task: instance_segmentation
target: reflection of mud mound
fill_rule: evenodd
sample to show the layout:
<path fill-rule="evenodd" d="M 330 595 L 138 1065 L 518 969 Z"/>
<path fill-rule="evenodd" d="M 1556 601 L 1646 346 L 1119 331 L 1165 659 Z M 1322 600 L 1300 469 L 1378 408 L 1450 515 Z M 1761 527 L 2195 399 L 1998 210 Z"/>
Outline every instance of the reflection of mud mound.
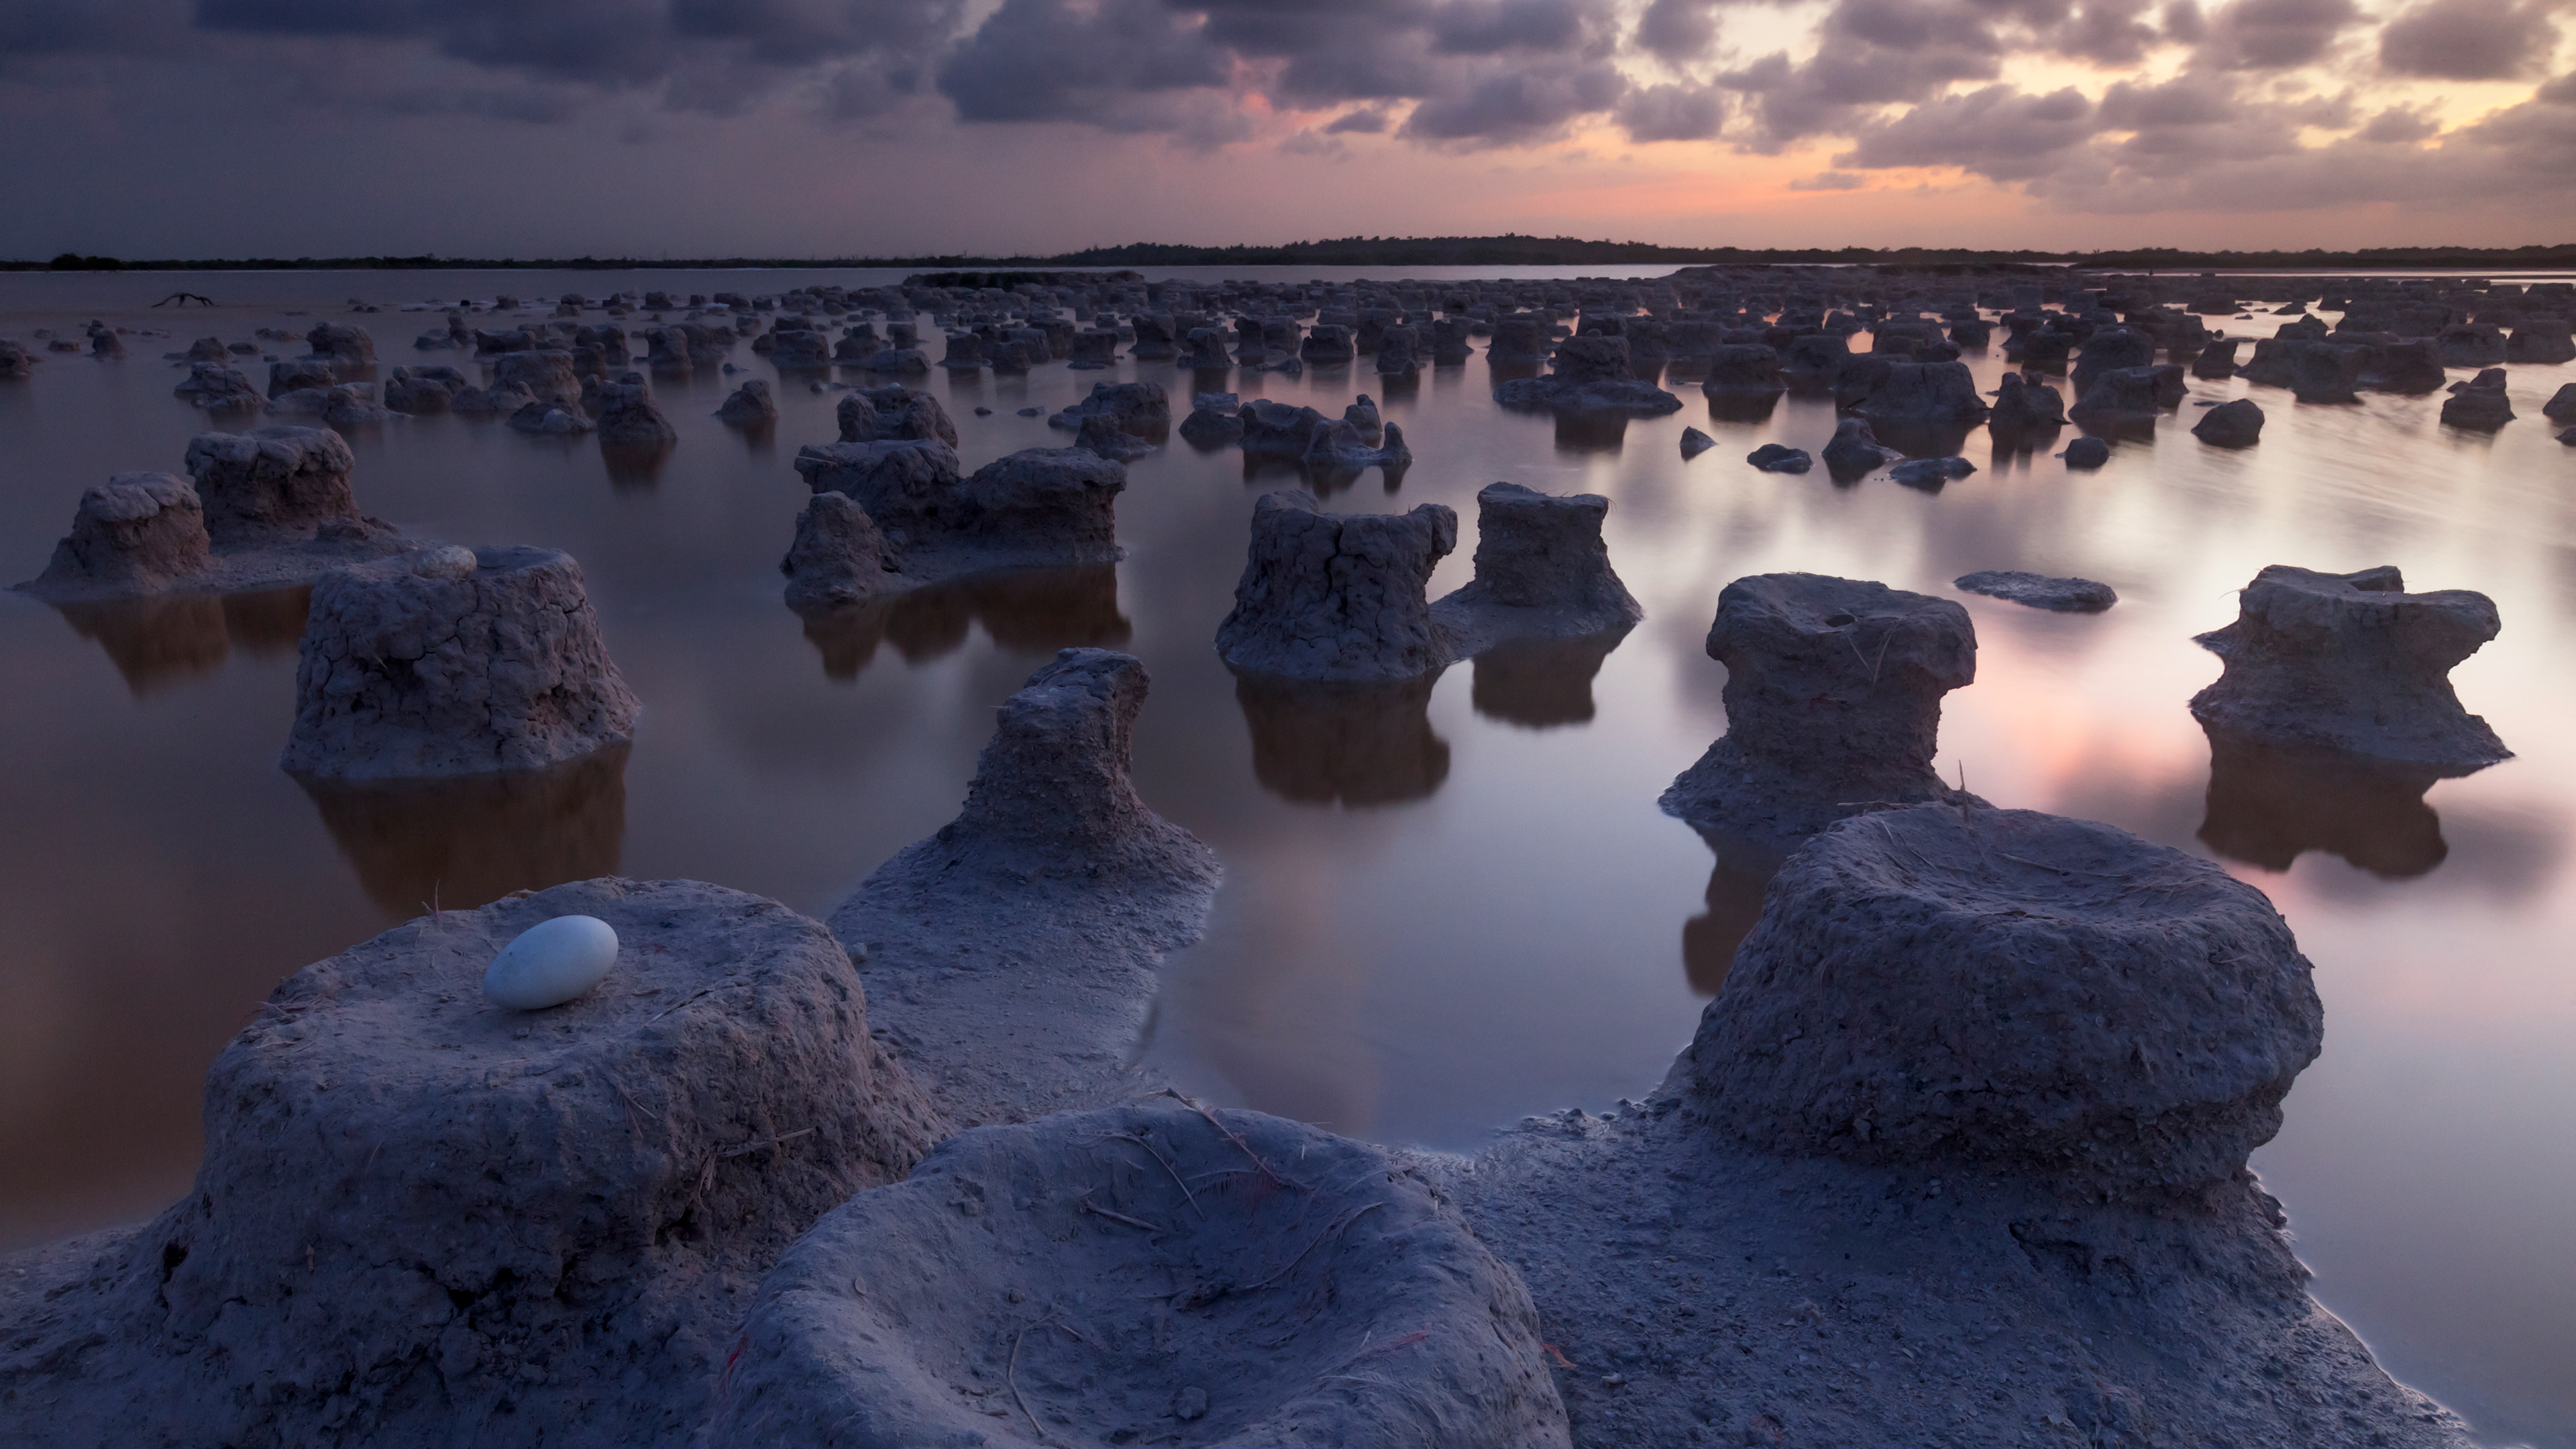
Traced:
<path fill-rule="evenodd" d="M 1426 712 L 1437 674 L 1383 683 L 1310 682 L 1251 675 L 1238 675 L 1236 692 L 1252 737 L 1254 773 L 1261 786 L 1292 802 L 1373 806 L 1429 797 L 1446 780 L 1450 756 L 1448 744 L 1434 733 Z"/>
<path fill-rule="evenodd" d="M 312 589 L 308 585 L 235 594 L 164 594 L 117 600 L 57 604 L 57 609 L 78 635 L 98 642 L 136 695 L 220 666 L 235 648 L 252 656 L 292 653 L 301 637 Z"/>
<path fill-rule="evenodd" d="M 1536 729 L 1589 722 L 1596 714 L 1591 685 L 1604 660 L 1628 634 L 1626 627 L 1588 636 L 1566 639 L 1526 638 L 1508 641 L 1474 657 L 1471 701 L 1478 714 Z"/>
<path fill-rule="evenodd" d="M 1727 846 L 1712 838 L 1709 842 L 1718 855 L 1704 896 L 1707 911 L 1683 923 L 1682 954 L 1688 984 L 1693 992 L 1703 997 L 1714 997 L 1723 985 L 1737 950 L 1755 926 L 1761 914 L 1767 885 L 1781 863 L 1775 855 Z"/>
<path fill-rule="evenodd" d="M 1555 447 L 1561 453 L 1617 452 L 1622 449 L 1630 418 L 1628 414 L 1612 412 L 1562 412 L 1555 416 Z"/>
<path fill-rule="evenodd" d="M 517 890 L 534 890 L 618 873 L 624 824 L 623 770 L 630 747 L 622 741 L 580 759 L 541 769 L 461 777 L 373 782 L 299 778 L 373 903 L 396 918 L 407 918 L 433 904 L 441 908 L 476 908 Z"/>
<path fill-rule="evenodd" d="M 1132 635 L 1132 624 L 1118 609 L 1115 566 L 1105 565 L 1016 569 L 967 576 L 889 597 L 801 613 L 806 637 L 821 652 L 827 678 L 852 680 L 873 661 L 880 644 L 891 643 L 908 663 L 918 663 L 954 652 L 966 642 L 971 625 L 980 623 L 1000 648 L 1021 653 L 1050 653 L 1063 647 L 1123 645 Z"/>
<path fill-rule="evenodd" d="M 1767 422 L 1776 410 L 1781 392 L 1767 392 L 1751 395 L 1712 393 L 1707 396 L 1709 416 L 1715 421 L 1729 423 L 1756 424 Z"/>
<path fill-rule="evenodd" d="M 2421 876 L 2441 864 L 2448 854 L 2438 815 L 2422 798 L 2435 781 L 2462 772 L 2379 760 L 2320 748 L 2278 744 L 2222 729 L 2209 729 L 2212 763 L 2205 820 L 2197 836 L 2218 854 L 2274 871 L 2286 871 L 2301 853 L 2321 849 L 2385 879 Z"/>

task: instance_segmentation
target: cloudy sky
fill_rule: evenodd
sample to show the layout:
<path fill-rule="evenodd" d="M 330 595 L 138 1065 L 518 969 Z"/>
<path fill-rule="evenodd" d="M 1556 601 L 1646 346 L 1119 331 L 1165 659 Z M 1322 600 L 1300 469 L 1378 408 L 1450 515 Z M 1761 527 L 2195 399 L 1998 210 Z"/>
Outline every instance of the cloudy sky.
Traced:
<path fill-rule="evenodd" d="M 1046 251 L 1140 239 L 1213 243 L 1513 231 L 1715 245 L 2245 246 L 2576 242 L 2576 0 L 963 0 L 0 0 L 0 255 L 119 254 L 825 255 Z"/>

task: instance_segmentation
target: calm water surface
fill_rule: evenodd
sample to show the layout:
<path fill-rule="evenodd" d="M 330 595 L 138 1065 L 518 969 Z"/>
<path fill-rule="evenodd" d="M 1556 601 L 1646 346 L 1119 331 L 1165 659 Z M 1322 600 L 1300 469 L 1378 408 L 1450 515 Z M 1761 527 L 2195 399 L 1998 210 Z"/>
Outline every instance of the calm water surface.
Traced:
<path fill-rule="evenodd" d="M 1345 511 L 1452 505 L 1463 532 L 1434 595 L 1470 576 L 1475 490 L 1494 480 L 1609 495 L 1612 559 L 1649 616 L 1608 658 L 1457 666 L 1430 687 L 1331 714 L 1238 691 L 1209 645 L 1239 571 L 1252 499 L 1294 477 L 1246 478 L 1241 454 L 1173 445 L 1130 465 L 1119 567 L 1024 575 L 910 599 L 873 624 L 812 635 L 780 601 L 776 566 L 807 493 L 788 465 L 798 445 L 832 438 L 834 396 L 782 385 L 775 436 L 748 440 L 708 416 L 741 375 L 661 387 L 682 442 L 655 477 L 611 476 L 595 443 L 540 443 L 483 420 L 439 416 L 352 430 L 360 506 L 428 539 L 560 547 L 580 558 L 614 655 L 648 709 L 631 751 L 528 792 L 474 787 L 313 795 L 280 773 L 303 600 L 296 593 L 69 613 L 0 596 L 0 910 L 0 1247 L 148 1214 L 182 1190 L 196 1164 L 201 1073 L 279 977 L 422 910 L 591 874 L 707 878 L 823 914 L 883 858 L 952 817 L 997 703 L 1057 646 L 1111 644 L 1145 658 L 1154 678 L 1134 763 L 1144 797 L 1215 847 L 1229 871 L 1207 942 L 1170 963 L 1151 1051 L 1202 1092 L 1382 1141 L 1468 1149 L 1522 1114 L 1643 1094 L 1685 1042 L 1755 904 L 1654 798 L 1722 730 L 1721 671 L 1701 649 L 1719 590 L 1737 575 L 1802 568 L 1944 595 L 1963 571 L 2013 567 L 2105 579 L 2123 598 L 2108 615 L 2072 619 L 1962 595 L 1980 630 L 1979 682 L 1947 699 L 1939 768 L 1994 802 L 2096 818 L 2216 859 L 2275 899 L 2316 965 L 2328 1038 L 2255 1166 L 2286 1203 L 2318 1293 L 2401 1375 L 2462 1409 L 2494 1440 L 2576 1447 L 2576 952 L 2569 828 L 2576 792 L 2576 460 L 2538 410 L 2576 367 L 2512 369 L 2517 420 L 2492 440 L 2439 428 L 2437 398 L 2302 407 L 2280 391 L 2194 381 L 2194 400 L 2256 395 L 2270 416 L 2260 448 L 2222 453 L 2189 437 L 2192 406 L 2090 476 L 1968 445 L 1983 471 L 1936 494 L 1754 473 L 1739 460 L 1761 441 L 1820 447 L 1830 405 L 1786 398 L 1761 421 L 1719 419 L 1689 386 L 1681 414 L 1583 438 L 1493 408 L 1482 357 L 1398 388 L 1365 373 L 1229 378 L 1223 385 L 1335 411 L 1360 390 L 1378 394 L 1421 460 L 1392 492 L 1373 471 L 1329 501 Z M 2424 795 L 2212 762 L 2184 702 L 2218 667 L 2189 637 L 2235 616 L 2234 590 L 2270 562 L 2341 571 L 2394 562 L 2415 588 L 2475 587 L 2498 600 L 2505 631 L 2453 678 L 2520 758 Z M 169 395 L 188 339 L 338 316 L 351 293 L 381 302 L 644 287 L 760 291 L 890 274 L 0 276 L 0 336 L 108 321 L 169 330 L 117 364 L 58 354 L 0 393 L 0 576 L 33 577 L 86 486 L 117 470 L 174 469 L 202 417 Z M 931 381 L 959 422 L 966 466 L 1065 437 L 1015 409 L 1068 403 L 1114 372 Z M 438 313 L 363 316 L 390 368 Z M 147 303 L 181 285 L 227 305 L 176 317 Z M 1720 447 L 1685 465 L 1676 439 L 1695 423 Z M 1190 378 L 1156 362 L 1142 371 L 1185 397 Z M 1984 388 L 2004 364 L 1970 354 Z"/>

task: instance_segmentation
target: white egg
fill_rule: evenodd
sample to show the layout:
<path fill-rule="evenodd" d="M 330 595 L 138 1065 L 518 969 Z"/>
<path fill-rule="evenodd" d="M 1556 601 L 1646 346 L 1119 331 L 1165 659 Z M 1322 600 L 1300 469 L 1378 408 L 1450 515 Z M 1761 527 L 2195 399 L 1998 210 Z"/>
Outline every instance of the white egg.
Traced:
<path fill-rule="evenodd" d="M 569 915 L 548 920 L 521 933 L 496 955 L 483 978 L 485 996 L 501 1006 L 532 1011 L 560 1005 L 578 998 L 595 988 L 612 968 L 619 950 L 618 936 L 607 922 L 588 915 Z"/>

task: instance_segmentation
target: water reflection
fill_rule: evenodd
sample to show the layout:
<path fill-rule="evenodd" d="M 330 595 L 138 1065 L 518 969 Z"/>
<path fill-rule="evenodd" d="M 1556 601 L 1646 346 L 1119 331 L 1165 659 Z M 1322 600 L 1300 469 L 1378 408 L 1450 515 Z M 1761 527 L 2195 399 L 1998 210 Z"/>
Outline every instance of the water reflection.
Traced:
<path fill-rule="evenodd" d="M 1604 661 L 1630 632 L 1626 627 L 1580 638 L 1512 640 L 1474 658 L 1471 701 L 1478 714 L 1528 728 L 1545 728 L 1590 722 L 1595 713 L 1592 685 Z"/>
<path fill-rule="evenodd" d="M 215 670 L 235 651 L 258 657 L 292 653 L 302 638 L 312 587 L 300 586 L 223 595 L 171 594 L 131 599 L 58 604 L 54 606 L 78 636 L 98 642 L 138 698 L 183 679 Z"/>
<path fill-rule="evenodd" d="M 1704 894 L 1705 912 L 1684 922 L 1680 938 L 1685 975 L 1692 991 L 1705 999 L 1719 993 L 1737 950 L 1759 920 L 1768 884 L 1786 857 L 1703 831 L 1702 838 L 1716 856 Z"/>
<path fill-rule="evenodd" d="M 408 919 L 431 907 L 472 909 L 509 893 L 618 873 L 625 825 L 624 773 L 629 747 L 621 742 L 570 762 L 544 769 L 441 779 L 359 782 L 298 778 L 369 898 L 392 919 Z"/>
<path fill-rule="evenodd" d="M 1712 394 L 1707 396 L 1708 415 L 1714 422 L 1755 425 L 1769 422 L 1783 394 L 1775 391 L 1752 395 L 1734 394 Z"/>
<path fill-rule="evenodd" d="M 658 484 L 663 467 L 676 448 L 676 443 L 642 444 L 613 444 L 602 442 L 600 452 L 612 485 L 621 489 L 647 488 Z"/>
<path fill-rule="evenodd" d="M 1119 611 L 1116 566 L 1104 564 L 1006 570 L 968 576 L 892 597 L 800 613 L 805 636 L 821 653 L 825 676 L 836 681 L 853 681 L 873 660 L 881 644 L 891 643 L 906 662 L 916 664 L 954 652 L 966 643 L 971 625 L 979 623 L 999 647 L 1019 653 L 1049 653 L 1068 646 L 1121 646 L 1131 638 L 1133 624 Z"/>
<path fill-rule="evenodd" d="M 1557 453 L 1573 455 L 1615 453 L 1622 449 L 1631 418 L 1627 413 L 1568 411 L 1556 413 L 1554 439 Z"/>
<path fill-rule="evenodd" d="M 2206 728 L 2212 752 L 2206 814 L 2197 836 L 2218 854 L 2275 871 L 2286 871 L 2301 853 L 2321 849 L 2381 878 L 2419 877 L 2441 864 L 2448 854 L 2437 814 L 2422 797 L 2447 772 L 2318 748 L 2289 746 L 2216 728 Z"/>
<path fill-rule="evenodd" d="M 1427 799 L 1447 780 L 1450 746 L 1433 731 L 1427 711 L 1437 674 L 1386 683 L 1307 682 L 1252 675 L 1237 675 L 1235 692 L 1251 735 L 1254 777 L 1263 788 L 1292 802 L 1362 806 Z"/>

